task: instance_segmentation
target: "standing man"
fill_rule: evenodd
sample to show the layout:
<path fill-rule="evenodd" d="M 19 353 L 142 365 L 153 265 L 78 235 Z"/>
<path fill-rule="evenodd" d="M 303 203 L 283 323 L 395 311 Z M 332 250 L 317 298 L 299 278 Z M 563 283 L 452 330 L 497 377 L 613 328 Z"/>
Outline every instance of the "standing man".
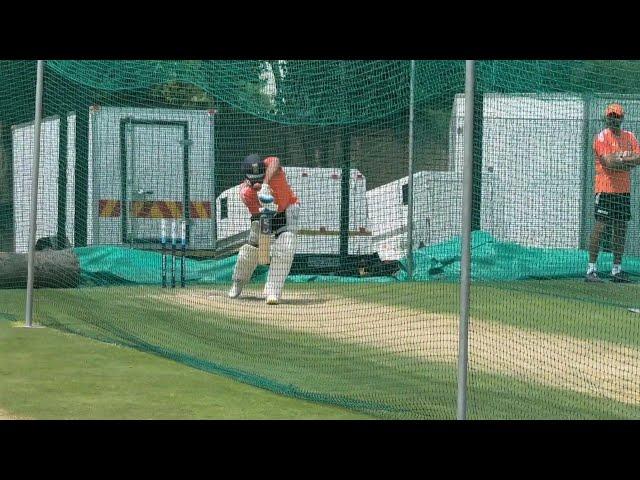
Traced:
<path fill-rule="evenodd" d="M 622 271 L 621 266 L 625 243 L 628 222 L 631 218 L 630 205 L 631 177 L 630 170 L 640 164 L 640 145 L 632 132 L 620 128 L 625 115 L 623 108 L 618 102 L 607 106 L 605 112 L 605 128 L 596 137 L 593 144 L 595 159 L 595 213 L 596 223 L 589 243 L 589 263 L 585 281 L 590 282 L 603 282 L 597 272 L 597 261 L 602 233 L 606 227 L 610 227 L 612 233 L 611 240 L 614 258 L 611 278 L 613 282 L 629 282 L 628 276 Z"/>
<path fill-rule="evenodd" d="M 272 228 L 276 239 L 271 248 L 271 262 L 264 290 L 267 304 L 275 304 L 279 302 L 284 284 L 292 264 L 296 247 L 296 238 L 299 209 L 298 199 L 288 183 L 278 158 L 274 156 L 263 158 L 253 153 L 243 160 L 241 168 L 245 178 L 240 189 L 240 198 L 251 214 L 251 225 L 248 243 L 240 248 L 232 279 L 233 284 L 228 297 L 235 298 L 240 295 L 243 287 L 250 279 L 258 263 L 258 245 L 260 230 L 260 215 L 265 208 L 278 211 L 272 218 Z"/>

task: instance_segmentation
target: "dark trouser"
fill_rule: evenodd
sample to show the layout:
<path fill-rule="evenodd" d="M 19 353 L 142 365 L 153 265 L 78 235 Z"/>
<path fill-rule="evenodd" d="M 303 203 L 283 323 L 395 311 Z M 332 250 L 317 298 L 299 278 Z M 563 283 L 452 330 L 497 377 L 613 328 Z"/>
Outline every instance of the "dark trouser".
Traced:
<path fill-rule="evenodd" d="M 614 256 L 614 264 L 621 264 L 626 237 L 627 223 L 631 218 L 630 201 L 630 194 L 598 193 L 595 198 L 595 212 L 596 224 L 592 233 L 589 249 L 590 256 L 589 262 L 596 263 L 599 251 L 601 235 L 606 227 L 611 227 L 611 239 L 612 249 Z"/>

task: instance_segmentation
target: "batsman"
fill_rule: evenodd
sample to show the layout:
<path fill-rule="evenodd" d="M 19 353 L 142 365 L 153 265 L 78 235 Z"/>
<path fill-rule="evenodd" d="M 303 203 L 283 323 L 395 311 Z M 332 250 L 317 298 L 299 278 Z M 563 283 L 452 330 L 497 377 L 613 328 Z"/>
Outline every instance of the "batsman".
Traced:
<path fill-rule="evenodd" d="M 249 281 L 258 264 L 270 264 L 266 283 L 264 289 L 267 304 L 273 305 L 279 303 L 285 281 L 290 271 L 296 249 L 298 217 L 300 208 L 298 199 L 288 183 L 285 173 L 278 158 L 274 156 L 263 158 L 256 154 L 251 154 L 243 160 L 241 168 L 244 179 L 239 192 L 241 199 L 251 215 L 251 224 L 248 242 L 240 248 L 232 277 L 233 283 L 228 295 L 232 298 L 237 298 L 241 293 L 243 288 Z"/>

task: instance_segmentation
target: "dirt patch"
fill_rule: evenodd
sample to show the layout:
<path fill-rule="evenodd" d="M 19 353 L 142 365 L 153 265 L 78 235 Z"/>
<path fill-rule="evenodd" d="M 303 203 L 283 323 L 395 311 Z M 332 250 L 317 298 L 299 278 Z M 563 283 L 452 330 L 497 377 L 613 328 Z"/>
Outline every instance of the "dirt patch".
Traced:
<path fill-rule="evenodd" d="M 25 418 L 15 416 L 8 413 L 2 410 L 0 410 L 0 420 L 22 420 Z"/>
<path fill-rule="evenodd" d="M 252 289 L 244 292 L 240 299 L 229 299 L 224 290 L 213 290 L 178 292 L 155 297 L 159 300 L 184 305 L 204 311 L 213 311 L 227 317 L 248 320 L 288 331 L 309 333 L 345 342 L 378 347 L 394 353 L 456 364 L 458 352 L 458 317 L 453 315 L 426 313 L 411 309 L 368 303 L 319 292 L 288 292 L 280 305 L 266 306 L 259 290 Z M 470 365 L 472 370 L 506 375 L 548 386 L 566 389 L 598 397 L 603 397 L 630 404 L 640 404 L 640 350 L 602 341 L 581 340 L 568 336 L 543 333 L 537 331 L 472 319 L 470 326 Z"/>

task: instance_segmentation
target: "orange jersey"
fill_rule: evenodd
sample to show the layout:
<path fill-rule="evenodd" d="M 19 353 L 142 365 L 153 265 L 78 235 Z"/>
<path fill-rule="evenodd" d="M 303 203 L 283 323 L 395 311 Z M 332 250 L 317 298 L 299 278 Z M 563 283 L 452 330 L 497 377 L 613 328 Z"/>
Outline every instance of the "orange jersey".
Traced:
<path fill-rule="evenodd" d="M 629 171 L 623 171 L 610 169 L 604 166 L 602 162 L 602 157 L 606 155 L 628 151 L 633 153 L 640 154 L 640 146 L 634 134 L 628 131 L 622 129 L 618 137 L 608 128 L 601 131 L 596 137 L 593 144 L 593 148 L 595 156 L 595 193 L 630 193 L 631 185 L 631 176 Z"/>
<path fill-rule="evenodd" d="M 272 178 L 269 184 L 271 188 L 274 197 L 274 201 L 278 207 L 278 212 L 283 212 L 291 205 L 298 203 L 298 199 L 288 183 L 284 170 L 281 167 Z M 259 215 L 260 203 L 258 199 L 258 190 L 254 189 L 250 184 L 243 183 L 240 189 L 240 195 L 243 202 L 247 207 L 252 215 Z M 267 167 L 277 158 L 275 157 L 267 157 L 264 162 Z"/>

